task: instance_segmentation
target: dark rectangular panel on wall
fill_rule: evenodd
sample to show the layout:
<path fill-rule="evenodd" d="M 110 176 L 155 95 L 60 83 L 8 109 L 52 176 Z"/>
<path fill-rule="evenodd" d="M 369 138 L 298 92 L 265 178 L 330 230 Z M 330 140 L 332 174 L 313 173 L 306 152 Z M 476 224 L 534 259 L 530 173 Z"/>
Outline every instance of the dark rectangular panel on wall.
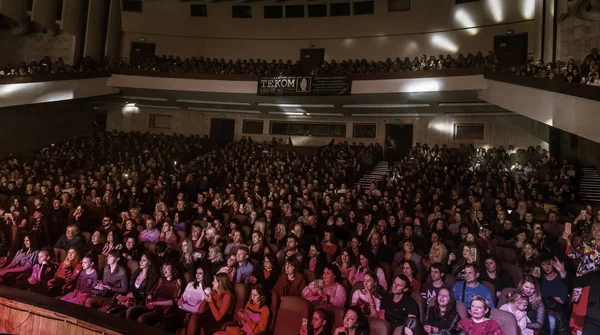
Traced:
<path fill-rule="evenodd" d="M 305 6 L 303 5 L 286 5 L 285 8 L 286 14 L 286 18 L 304 18 L 305 16 Z"/>
<path fill-rule="evenodd" d="M 388 0 L 388 12 L 409 11 L 410 11 L 411 7 L 411 3 L 409 2 L 412 0 Z"/>
<path fill-rule="evenodd" d="M 308 17 L 326 17 L 327 15 L 327 5 L 325 4 L 317 4 L 315 5 L 308 5 Z"/>
<path fill-rule="evenodd" d="M 190 7 L 190 15 L 193 17 L 207 17 L 207 5 L 205 4 L 191 4 Z"/>
<path fill-rule="evenodd" d="M 269 5 L 263 7 L 264 13 L 264 18 L 283 18 L 283 6 Z"/>
<path fill-rule="evenodd" d="M 235 5 L 233 6 L 232 7 L 232 18 L 252 18 L 252 8 L 251 6 L 241 5 Z"/>
<path fill-rule="evenodd" d="M 132 12 L 142 12 L 143 10 L 143 5 L 141 0 L 122 0 L 122 9 L 123 11 Z"/>
<path fill-rule="evenodd" d="M 330 16 L 349 16 L 351 11 L 350 10 L 350 3 L 331 3 L 330 6 Z"/>
<path fill-rule="evenodd" d="M 527 63 L 528 41 L 528 36 L 527 32 L 522 34 L 504 35 L 494 36 L 494 53 L 496 54 L 498 61 L 498 66 L 502 68 L 524 65 Z"/>
<path fill-rule="evenodd" d="M 362 1 L 358 2 L 353 2 L 354 10 L 354 15 L 366 15 L 373 14 L 374 12 L 374 1 Z"/>
<path fill-rule="evenodd" d="M 245 134 L 261 134 L 263 133 L 264 121 L 262 120 L 243 120 L 243 127 L 242 132 Z"/>
<path fill-rule="evenodd" d="M 473 2 L 477 2 L 480 0 L 456 0 L 455 3 L 456 4 L 460 4 Z"/>
<path fill-rule="evenodd" d="M 454 140 L 484 140 L 484 123 L 454 123 Z"/>
<path fill-rule="evenodd" d="M 154 56 L 155 54 L 156 45 L 153 43 L 138 43 L 132 42 L 130 49 L 130 55 L 129 64 L 136 64 L 146 62 L 150 58 Z"/>

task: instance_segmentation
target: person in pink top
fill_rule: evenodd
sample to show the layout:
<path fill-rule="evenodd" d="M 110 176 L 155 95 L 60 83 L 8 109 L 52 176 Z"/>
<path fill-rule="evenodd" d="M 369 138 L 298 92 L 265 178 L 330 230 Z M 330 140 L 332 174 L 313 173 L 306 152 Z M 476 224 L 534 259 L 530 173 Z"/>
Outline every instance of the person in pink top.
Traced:
<path fill-rule="evenodd" d="M 343 308 L 346 302 L 347 294 L 345 289 L 339 282 L 342 278 L 338 267 L 333 264 L 327 264 L 325 266 L 322 279 L 318 279 L 312 282 L 302 290 L 302 296 L 310 302 L 321 301 L 329 303 L 335 307 Z"/>
<path fill-rule="evenodd" d="M 463 318 L 458 324 L 458 328 L 464 330 L 467 335 L 505 335 L 505 333 L 497 322 L 488 318 L 490 309 L 487 299 L 481 296 L 474 296 L 471 301 L 471 306 L 469 310 L 470 318 Z"/>

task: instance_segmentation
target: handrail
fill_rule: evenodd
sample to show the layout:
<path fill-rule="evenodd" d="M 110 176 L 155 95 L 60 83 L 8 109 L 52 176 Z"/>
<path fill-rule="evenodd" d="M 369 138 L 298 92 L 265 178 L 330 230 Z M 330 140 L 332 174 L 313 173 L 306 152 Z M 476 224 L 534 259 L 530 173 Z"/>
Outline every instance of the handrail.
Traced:
<path fill-rule="evenodd" d="M 497 72 L 486 70 L 484 74 L 484 78 L 491 80 L 499 81 L 517 85 L 524 86 L 557 93 L 569 95 L 592 100 L 600 101 L 600 88 L 592 86 L 569 82 L 561 80 L 553 80 L 528 76 L 524 76 L 506 72 Z"/>
<path fill-rule="evenodd" d="M 22 76 L 0 76 L 0 85 L 5 84 L 18 84 L 22 83 L 45 82 L 52 81 L 71 80 L 84 79 L 106 77 L 110 77 L 111 73 L 104 71 L 92 71 L 90 72 L 80 72 L 58 73 L 42 73 L 30 75 Z"/>
<path fill-rule="evenodd" d="M 124 319 L 114 315 L 102 312 L 89 308 L 85 308 L 79 305 L 31 292 L 0 285 L 0 306 L 20 312 L 38 315 L 42 318 L 48 320 L 57 320 L 70 323 L 77 327 L 81 327 L 108 334 L 150 334 L 163 335 L 170 334 L 161 330 L 147 325 Z M 7 312 L 1 314 L 0 318 L 6 317 L 10 314 Z M 8 320 L 0 320 L 3 325 Z"/>

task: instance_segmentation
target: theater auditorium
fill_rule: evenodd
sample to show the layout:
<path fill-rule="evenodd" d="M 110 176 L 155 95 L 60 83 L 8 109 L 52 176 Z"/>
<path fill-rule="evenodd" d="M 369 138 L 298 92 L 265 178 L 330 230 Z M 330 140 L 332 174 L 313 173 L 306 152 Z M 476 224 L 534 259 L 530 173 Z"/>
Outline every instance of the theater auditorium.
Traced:
<path fill-rule="evenodd" d="M 600 43 L 600 0 L 0 0 L 0 333 L 30 335 L 97 334 L 264 335 L 597 335 L 600 330 Z"/>

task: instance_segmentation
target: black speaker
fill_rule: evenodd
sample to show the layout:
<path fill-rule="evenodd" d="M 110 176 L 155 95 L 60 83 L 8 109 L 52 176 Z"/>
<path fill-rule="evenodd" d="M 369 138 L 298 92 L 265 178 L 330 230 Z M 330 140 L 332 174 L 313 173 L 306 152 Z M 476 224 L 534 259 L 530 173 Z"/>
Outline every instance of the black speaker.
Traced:
<path fill-rule="evenodd" d="M 306 75 L 310 74 L 312 70 L 319 67 L 323 64 L 324 60 L 324 48 L 310 48 L 308 49 L 301 49 L 300 57 L 300 61 L 302 69 L 303 74 Z"/>

